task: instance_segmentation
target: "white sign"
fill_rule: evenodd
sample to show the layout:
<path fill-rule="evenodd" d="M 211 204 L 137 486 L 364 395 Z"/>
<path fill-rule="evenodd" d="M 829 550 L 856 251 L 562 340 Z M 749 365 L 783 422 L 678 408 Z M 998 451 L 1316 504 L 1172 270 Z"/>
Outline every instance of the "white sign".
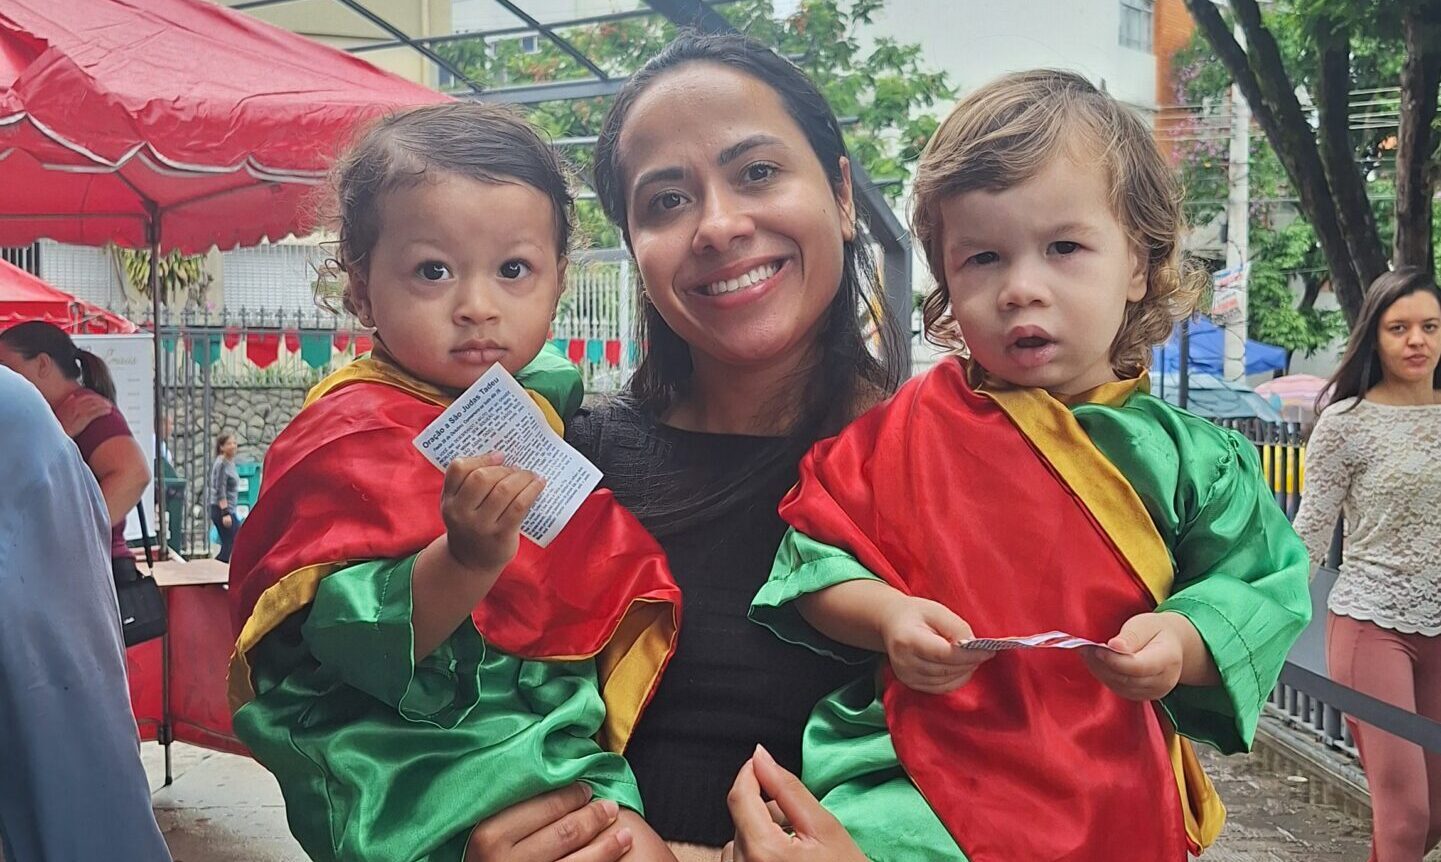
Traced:
<path fill-rule="evenodd" d="M 977 639 L 959 642 L 957 646 L 968 649 L 997 652 L 1016 650 L 1043 649 L 1075 649 L 1083 647 L 1095 647 L 1111 652 L 1118 652 L 1107 645 L 1059 631 L 1051 631 L 1035 635 Z"/>
<path fill-rule="evenodd" d="M 117 404 L 133 435 L 145 454 L 150 471 L 154 471 L 155 447 L 153 337 L 147 333 L 134 334 L 76 335 L 72 338 L 78 346 L 95 354 L 106 363 L 114 380 Z M 155 486 L 153 477 L 143 496 L 149 530 L 154 540 L 158 516 L 155 512 Z M 127 540 L 137 540 L 142 536 L 138 519 L 133 508 L 127 517 L 125 536 Z"/>
<path fill-rule="evenodd" d="M 1213 282 L 1216 289 L 1231 288 L 1244 291 L 1247 285 L 1249 275 L 1250 263 L 1248 262 L 1243 265 L 1235 268 L 1229 268 L 1221 270 L 1213 274 Z"/>
<path fill-rule="evenodd" d="M 544 478 L 547 484 L 521 525 L 521 532 L 542 547 L 547 546 L 571 518 L 602 477 L 600 471 L 552 430 L 536 403 L 502 366 L 496 363 L 416 438 L 413 445 L 433 464 L 444 472 L 453 459 L 500 452 L 507 465 L 528 470 Z"/>
<path fill-rule="evenodd" d="M 1227 323 L 1238 322 L 1241 311 L 1242 290 L 1233 288 L 1219 288 L 1214 291 L 1211 312 L 1212 318 L 1218 322 Z"/>

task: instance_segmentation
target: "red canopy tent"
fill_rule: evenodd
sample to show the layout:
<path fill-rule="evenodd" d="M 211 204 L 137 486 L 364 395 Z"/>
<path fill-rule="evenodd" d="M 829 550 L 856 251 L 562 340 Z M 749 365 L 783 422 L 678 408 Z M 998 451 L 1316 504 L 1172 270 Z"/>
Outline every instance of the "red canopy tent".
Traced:
<path fill-rule="evenodd" d="M 136 332 L 137 328 L 132 322 L 107 310 L 60 291 L 32 274 L 0 259 L 0 330 L 25 321 L 38 320 L 53 324 L 72 334 L 119 334 Z"/>
<path fill-rule="evenodd" d="M 396 108 L 445 101 L 447 96 L 379 70 L 359 59 L 204 0 L 9 0 L 0 9 L 0 214 L 0 245 L 24 245 L 42 237 L 79 244 L 149 247 L 153 257 L 174 249 L 192 253 L 309 231 L 307 197 L 357 123 Z M 154 320 L 161 312 L 156 267 L 150 267 Z M 160 424 L 160 353 L 156 349 L 155 419 Z M 164 507 L 158 507 L 159 533 L 164 537 Z"/>
<path fill-rule="evenodd" d="M 153 259 L 171 250 L 193 253 L 310 231 L 310 188 L 322 180 L 330 159 L 360 122 L 401 107 L 440 102 L 449 97 L 375 68 L 361 60 L 205 0 L 6 0 L 0 7 L 0 245 L 24 245 L 42 237 L 76 244 L 149 247 Z M 172 738 L 228 748 L 229 716 L 224 707 L 224 653 L 229 632 L 221 586 L 174 588 L 194 591 L 183 599 L 172 595 L 172 630 L 186 642 L 176 651 L 151 643 L 131 651 L 132 688 L 143 733 L 167 743 Z M 160 343 L 155 346 L 155 419 L 160 428 Z M 160 326 L 161 300 L 153 265 L 150 286 L 155 326 Z M 215 642 L 200 650 L 184 632 L 199 632 Z M 163 505 L 156 505 L 159 545 L 164 549 Z M 181 691 L 170 692 L 173 671 Z M 158 678 L 162 696 L 150 697 Z"/>
<path fill-rule="evenodd" d="M 360 121 L 399 107 L 447 100 L 445 95 L 380 70 L 359 59 L 204 0 L 9 0 L 0 7 L 0 187 L 6 191 L 0 205 L 0 245 L 21 245 L 42 237 L 78 244 L 147 247 L 157 238 L 162 251 L 200 252 L 212 246 L 231 247 L 308 231 L 306 188 L 322 179 L 332 156 Z"/>

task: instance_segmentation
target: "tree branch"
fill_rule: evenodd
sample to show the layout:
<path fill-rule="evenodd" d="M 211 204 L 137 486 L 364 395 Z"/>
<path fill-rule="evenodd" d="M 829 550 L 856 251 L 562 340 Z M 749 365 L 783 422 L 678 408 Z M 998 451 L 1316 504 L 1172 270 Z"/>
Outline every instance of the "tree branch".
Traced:
<path fill-rule="evenodd" d="M 1321 287 L 1324 282 L 1324 277 L 1307 276 L 1303 278 L 1304 291 L 1298 306 L 1299 310 L 1311 310 L 1319 296 Z"/>
<path fill-rule="evenodd" d="M 1398 131 L 1396 196 L 1396 224 L 1394 255 L 1396 265 L 1414 265 L 1434 273 L 1434 246 L 1432 240 L 1433 202 L 1435 175 L 1429 165 L 1435 146 L 1431 129 L 1437 112 L 1438 89 L 1441 85 L 1441 50 L 1435 46 L 1441 35 L 1441 0 L 1432 0 L 1404 12 L 1402 25 L 1405 58 L 1401 74 L 1400 118 Z"/>
<path fill-rule="evenodd" d="M 1186 5 L 1204 35 L 1245 96 L 1255 118 L 1269 140 L 1301 202 L 1302 211 L 1315 230 L 1343 308 L 1351 321 L 1359 311 L 1362 290 L 1335 208 L 1314 135 L 1297 98 L 1274 39 L 1264 25 L 1255 0 L 1232 0 L 1231 7 L 1247 39 L 1249 51 L 1242 49 L 1219 11 L 1210 0 L 1186 0 Z"/>
<path fill-rule="evenodd" d="M 1356 159 L 1349 126 L 1349 108 L 1351 77 L 1351 41 L 1343 28 L 1329 16 L 1318 15 L 1314 20 L 1312 34 L 1318 49 L 1318 68 L 1316 102 L 1320 142 L 1319 151 L 1335 201 L 1338 220 L 1363 292 L 1373 280 L 1387 269 L 1387 256 L 1380 238 L 1371 204 Z"/>

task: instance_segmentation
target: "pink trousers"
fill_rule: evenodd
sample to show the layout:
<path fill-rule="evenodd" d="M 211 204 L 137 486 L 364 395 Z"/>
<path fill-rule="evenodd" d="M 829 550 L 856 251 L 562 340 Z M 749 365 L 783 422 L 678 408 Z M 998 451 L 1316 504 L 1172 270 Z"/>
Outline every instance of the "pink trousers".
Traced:
<path fill-rule="evenodd" d="M 1369 862 L 1420 862 L 1427 851 L 1441 841 L 1441 753 L 1427 752 L 1417 745 L 1368 725 L 1347 720 L 1360 752 L 1372 798 L 1373 822 L 1372 851 Z M 1436 720 L 1441 720 L 1441 637 L 1402 633 L 1362 620 L 1329 614 L 1327 628 L 1327 651 L 1330 676 L 1336 681 L 1375 698 Z"/>

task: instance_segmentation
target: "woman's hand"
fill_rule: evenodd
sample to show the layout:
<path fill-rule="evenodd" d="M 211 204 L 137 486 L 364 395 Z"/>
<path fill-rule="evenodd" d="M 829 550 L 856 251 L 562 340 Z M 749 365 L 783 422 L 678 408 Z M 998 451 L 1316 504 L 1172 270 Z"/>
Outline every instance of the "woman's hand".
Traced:
<path fill-rule="evenodd" d="M 80 388 L 56 405 L 54 412 L 67 436 L 74 438 L 85 430 L 91 422 L 109 413 L 113 406 L 111 402 L 99 394 L 87 389 Z"/>
<path fill-rule="evenodd" d="M 233 521 L 232 517 L 228 512 L 222 515 L 221 522 L 223 526 L 227 529 L 231 528 Z"/>
<path fill-rule="evenodd" d="M 619 807 L 611 800 L 592 800 L 590 787 L 583 784 L 575 784 L 515 805 L 479 823 L 471 832 L 463 862 L 616 862 L 631 848 L 634 839 L 629 829 L 618 828 Z"/>
<path fill-rule="evenodd" d="M 753 757 L 743 765 L 728 796 L 728 806 L 736 828 L 735 839 L 722 850 L 721 862 L 867 862 L 866 858 L 845 829 L 805 787 L 797 777 L 780 766 L 763 747 L 758 746 Z M 766 804 L 763 794 L 774 800 L 775 812 Z M 789 824 L 789 831 L 781 826 L 782 822 Z"/>

